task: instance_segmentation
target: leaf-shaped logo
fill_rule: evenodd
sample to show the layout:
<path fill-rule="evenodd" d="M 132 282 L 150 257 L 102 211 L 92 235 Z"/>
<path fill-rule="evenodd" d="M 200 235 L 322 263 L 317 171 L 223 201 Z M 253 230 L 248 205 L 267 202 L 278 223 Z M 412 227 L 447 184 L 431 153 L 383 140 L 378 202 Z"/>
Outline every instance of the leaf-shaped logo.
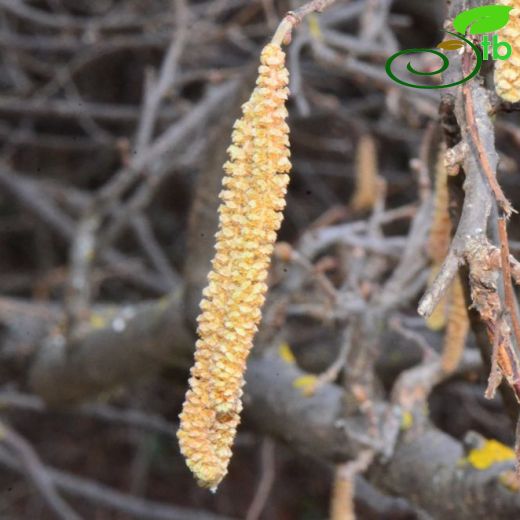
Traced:
<path fill-rule="evenodd" d="M 513 7 L 500 5 L 489 5 L 475 8 L 461 12 L 454 20 L 453 24 L 458 33 L 465 34 L 469 27 L 469 33 L 474 35 L 479 34 L 494 32 L 505 26 L 509 21 L 509 14 Z"/>
<path fill-rule="evenodd" d="M 462 41 L 458 40 L 444 40 L 437 45 L 437 47 L 446 51 L 451 51 L 459 49 L 463 47 L 464 47 L 464 43 Z"/>

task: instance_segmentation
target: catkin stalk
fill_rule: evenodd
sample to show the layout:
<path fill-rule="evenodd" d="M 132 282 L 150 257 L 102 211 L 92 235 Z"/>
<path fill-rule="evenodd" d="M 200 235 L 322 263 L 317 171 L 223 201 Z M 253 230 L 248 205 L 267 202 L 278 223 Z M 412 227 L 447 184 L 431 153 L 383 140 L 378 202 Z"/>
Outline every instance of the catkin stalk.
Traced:
<path fill-rule="evenodd" d="M 509 43 L 512 48 L 512 56 L 506 60 L 497 59 L 495 62 L 495 86 L 497 94 L 503 99 L 508 102 L 515 103 L 520 101 L 520 0 L 499 0 L 500 4 L 513 7 L 509 14 L 509 23 L 497 33 L 499 40 Z"/>
<path fill-rule="evenodd" d="M 191 371 L 190 385 L 180 417 L 181 421 L 178 436 L 181 449 L 189 467 L 201 486 L 215 489 L 226 474 L 233 442 L 240 419 L 242 390 L 247 357 L 252 347 L 267 289 L 266 280 L 277 233 L 282 221 L 290 169 L 289 132 L 285 102 L 288 96 L 288 72 L 285 66 L 285 55 L 279 45 L 271 43 L 262 51 L 257 84 L 250 99 L 243 107 L 243 117 L 235 123 L 231 145 L 228 151 L 230 160 L 224 165 L 225 173 L 219 211 L 219 229 L 216 235 L 216 252 L 201 303 L 201 313 L 198 319 L 198 340 L 196 346 L 195 363 Z"/>

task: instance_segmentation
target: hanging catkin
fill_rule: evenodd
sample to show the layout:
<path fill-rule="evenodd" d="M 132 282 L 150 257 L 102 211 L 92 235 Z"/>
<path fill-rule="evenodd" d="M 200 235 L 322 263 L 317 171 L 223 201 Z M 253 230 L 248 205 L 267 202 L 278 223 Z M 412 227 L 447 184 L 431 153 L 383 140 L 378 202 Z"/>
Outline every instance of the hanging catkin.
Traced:
<path fill-rule="evenodd" d="M 380 180 L 379 175 L 376 144 L 374 138 L 369 134 L 365 134 L 360 137 L 357 146 L 356 153 L 355 190 L 351 200 L 350 205 L 354 211 L 360 211 L 371 210 L 377 202 L 378 194 L 380 189 L 379 184 Z"/>
<path fill-rule="evenodd" d="M 428 252 L 429 256 L 432 261 L 432 266 L 428 284 L 430 287 L 439 272 L 442 264 L 448 252 L 451 236 L 451 223 L 448 208 L 448 199 L 447 170 L 444 163 L 446 151 L 446 145 L 441 145 L 439 149 L 435 171 L 435 191 L 433 219 L 428 242 Z M 446 323 L 446 307 L 447 297 L 444 296 L 426 321 L 429 328 L 433 330 L 439 330 L 445 327 Z"/>
<path fill-rule="evenodd" d="M 512 48 L 512 54 L 510 58 L 506 60 L 497 59 L 495 62 L 495 86 L 497 94 L 503 99 L 508 102 L 515 103 L 520 101 L 520 0 L 500 0 L 500 4 L 513 7 L 509 14 L 509 23 L 497 33 L 499 40 L 509 43 Z"/>
<path fill-rule="evenodd" d="M 469 328 L 469 320 L 462 282 L 458 274 L 451 284 L 446 294 L 441 300 L 427 321 L 429 328 L 436 330 L 446 328 L 441 359 L 441 366 L 444 373 L 448 374 L 456 370 L 462 356 Z M 433 223 L 430 232 L 428 247 L 429 255 L 433 263 L 429 283 L 432 283 L 439 271 L 449 249 L 452 228 L 449 211 L 448 173 L 444 162 L 446 147 L 441 145 L 435 171 L 435 193 Z"/>
<path fill-rule="evenodd" d="M 463 287 L 460 275 L 453 280 L 450 290 L 450 301 L 447 310 L 448 317 L 441 359 L 441 366 L 444 373 L 449 374 L 456 370 L 462 357 L 470 325 Z"/>
<path fill-rule="evenodd" d="M 272 43 L 263 48 L 257 83 L 249 101 L 243 105 L 243 117 L 235 123 L 223 184 L 215 255 L 201 304 L 194 366 L 191 371 L 190 385 L 183 408 L 178 436 L 182 453 L 200 485 L 215 489 L 226 474 L 233 442 L 240 419 L 242 390 L 247 357 L 252 347 L 267 289 L 266 280 L 277 233 L 282 221 L 290 168 L 286 100 L 288 96 L 288 72 L 285 66 L 285 55 L 279 45 Z"/>

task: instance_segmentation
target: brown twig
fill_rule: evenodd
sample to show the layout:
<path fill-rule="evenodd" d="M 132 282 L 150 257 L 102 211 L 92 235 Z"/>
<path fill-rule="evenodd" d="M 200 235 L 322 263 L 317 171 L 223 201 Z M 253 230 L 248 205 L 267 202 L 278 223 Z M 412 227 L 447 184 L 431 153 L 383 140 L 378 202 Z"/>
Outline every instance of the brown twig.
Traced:
<path fill-rule="evenodd" d="M 491 166 L 489 159 L 489 150 L 485 149 L 480 136 L 476 118 L 473 97 L 473 92 L 470 85 L 465 84 L 462 89 L 465 104 L 467 123 L 470 134 L 474 145 L 478 153 L 482 169 L 498 203 L 501 208 L 508 217 L 512 213 L 512 208 L 496 178 L 496 169 Z"/>
<path fill-rule="evenodd" d="M 171 438 L 175 438 L 176 432 L 176 426 L 159 416 L 132 409 L 123 409 L 108 405 L 94 403 L 90 404 L 88 403 L 75 408 L 59 411 L 65 415 L 79 415 L 92 418 L 112 424 L 121 425 L 167 436 Z M 20 393 L 12 391 L 0 392 L 0 407 L 13 408 L 30 411 L 42 414 L 47 413 L 51 411 L 41 398 L 33 395 Z"/>
<path fill-rule="evenodd" d="M 186 140 L 187 136 L 195 130 L 199 124 L 218 108 L 219 104 L 237 86 L 233 81 L 216 88 L 208 96 L 205 101 L 199 104 L 188 116 L 166 131 L 154 141 L 152 145 L 146 148 L 134 158 L 130 165 L 120 170 L 98 193 L 93 199 L 85 211 L 78 225 L 78 230 L 83 232 L 75 235 L 71 250 L 71 259 L 77 265 L 70 271 L 76 275 L 70 279 L 71 293 L 77 295 L 74 287 L 82 287 L 81 302 L 77 307 L 83 311 L 89 306 L 90 282 L 91 271 L 97 256 L 106 254 L 105 248 L 100 248 L 99 239 L 99 230 L 104 218 L 127 189 L 129 189 L 143 171 L 153 166 L 155 175 L 159 177 L 167 171 L 167 166 L 164 162 L 159 168 L 158 161 L 171 153 Z M 81 319 L 77 312 L 70 311 L 75 316 L 74 323 Z M 138 195 L 148 197 L 149 189 Z M 89 242 L 89 248 L 84 248 L 82 244 Z"/>
<path fill-rule="evenodd" d="M 374 454 L 370 450 L 365 450 L 359 454 L 357 458 L 353 461 L 338 465 L 336 468 L 333 491 L 331 502 L 331 512 L 330 516 L 331 520 L 355 520 L 354 501 L 355 480 L 357 475 L 365 471 L 373 460 Z"/>
<path fill-rule="evenodd" d="M 322 12 L 333 4 L 337 0 L 313 0 L 293 11 L 289 11 L 279 25 L 273 37 L 272 42 L 280 45 L 283 43 L 290 43 L 292 30 L 301 23 L 305 16 L 315 12 Z"/>
<path fill-rule="evenodd" d="M 517 347 L 520 347 L 520 323 L 518 315 L 518 307 L 516 298 L 512 284 L 512 277 L 510 261 L 509 244 L 508 239 L 506 219 L 503 217 L 499 217 L 498 222 L 498 227 L 500 242 L 502 274 L 504 290 L 504 303 L 508 314 L 511 320 L 514 335 Z"/>
<path fill-rule="evenodd" d="M 37 489 L 46 503 L 55 513 L 61 520 L 80 520 L 81 517 L 74 511 L 70 507 L 59 495 L 56 491 L 52 480 L 33 448 L 28 444 L 29 443 L 13 430 L 0 422 L 0 443 L 4 444 L 15 453 L 23 468 L 28 477 Z"/>
<path fill-rule="evenodd" d="M 246 520 L 258 520 L 265 508 L 275 481 L 275 470 L 276 460 L 275 455 L 276 445 L 274 441 L 268 437 L 263 439 L 261 449 L 261 475 L 257 490 L 246 514 Z"/>
<path fill-rule="evenodd" d="M 461 90 L 452 104 L 460 131 L 461 141 L 466 149 L 462 155 L 462 170 L 465 175 L 464 188 L 465 196 L 456 232 L 446 259 L 438 276 L 419 304 L 419 313 L 428 317 L 450 285 L 460 266 L 467 264 L 469 273 L 469 283 L 473 308 L 477 311 L 486 328 L 489 341 L 494 347 L 493 361 L 498 366 L 519 400 L 520 396 L 520 366 L 515 338 L 516 332 L 512 333 L 504 315 L 517 312 L 511 286 L 511 276 L 505 222 L 496 221 L 497 217 L 496 204 L 506 217 L 513 211 L 496 179 L 498 157 L 496 152 L 494 128 L 489 115 L 491 108 L 488 92 L 476 82 L 468 82 Z M 501 225 L 502 229 L 499 238 L 502 252 L 497 251 L 486 237 L 489 228 L 495 229 Z M 465 53 L 462 60 L 462 69 L 467 70 L 470 66 L 470 57 Z M 504 277 L 505 294 L 500 294 L 498 285 L 500 274 Z M 490 382 L 490 392 L 496 384 L 496 374 L 492 370 Z M 514 324 L 519 319 L 512 315 L 510 320 Z"/>

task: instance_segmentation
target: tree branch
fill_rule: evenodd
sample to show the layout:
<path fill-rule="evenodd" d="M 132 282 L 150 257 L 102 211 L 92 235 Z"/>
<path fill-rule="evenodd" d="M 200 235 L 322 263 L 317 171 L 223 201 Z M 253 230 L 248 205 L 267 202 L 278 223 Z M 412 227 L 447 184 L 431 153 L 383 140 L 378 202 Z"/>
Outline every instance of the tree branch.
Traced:
<path fill-rule="evenodd" d="M 48 479 L 59 489 L 71 496 L 80 498 L 125 514 L 140 520 L 231 520 L 230 518 L 200 510 L 176 507 L 131 496 L 120 492 L 97 482 L 46 466 L 42 466 Z M 17 472 L 21 472 L 22 468 L 15 458 L 0 447 L 0 464 Z"/>

